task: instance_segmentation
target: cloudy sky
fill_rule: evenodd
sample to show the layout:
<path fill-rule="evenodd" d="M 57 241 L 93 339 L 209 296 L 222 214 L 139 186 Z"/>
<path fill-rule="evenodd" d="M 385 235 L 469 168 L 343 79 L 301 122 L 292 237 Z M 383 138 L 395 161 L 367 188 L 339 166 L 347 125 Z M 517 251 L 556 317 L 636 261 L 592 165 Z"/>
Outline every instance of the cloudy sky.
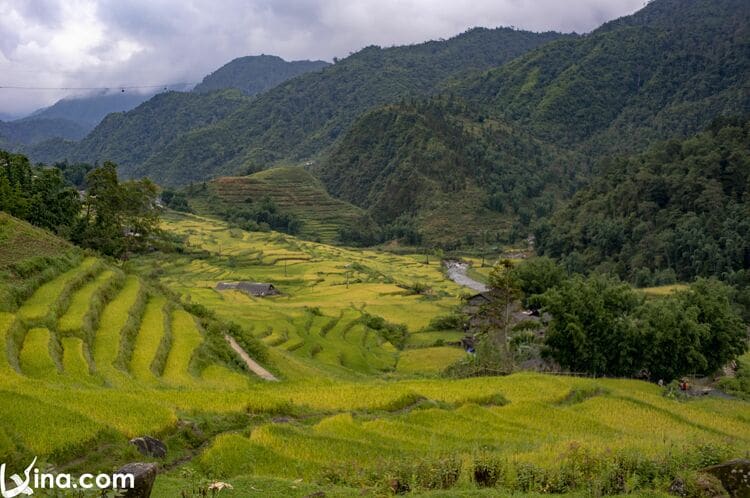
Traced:
<path fill-rule="evenodd" d="M 278 55 L 286 59 L 324 59 L 340 58 L 369 44 L 388 46 L 449 37 L 475 26 L 511 26 L 537 31 L 549 30 L 587 32 L 607 20 L 631 13 L 644 5 L 643 0 L 100 0 L 0 0 L 0 86 L 47 87 L 110 87 L 197 82 L 205 75 L 235 57 L 262 53 Z M 77 92 L 72 90 L 22 90 L 0 89 L 0 116 L 23 114 Z"/>

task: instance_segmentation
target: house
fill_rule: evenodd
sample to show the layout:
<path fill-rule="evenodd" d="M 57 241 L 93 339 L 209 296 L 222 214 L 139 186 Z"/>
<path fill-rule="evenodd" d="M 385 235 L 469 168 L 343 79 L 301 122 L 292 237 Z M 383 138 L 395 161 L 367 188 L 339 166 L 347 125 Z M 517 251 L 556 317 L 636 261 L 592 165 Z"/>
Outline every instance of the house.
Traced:
<path fill-rule="evenodd" d="M 237 290 L 254 297 L 261 297 L 277 295 L 280 294 L 273 284 L 267 283 L 249 282 L 243 281 L 241 282 L 220 282 L 216 285 L 216 289 L 221 291 L 224 290 Z"/>

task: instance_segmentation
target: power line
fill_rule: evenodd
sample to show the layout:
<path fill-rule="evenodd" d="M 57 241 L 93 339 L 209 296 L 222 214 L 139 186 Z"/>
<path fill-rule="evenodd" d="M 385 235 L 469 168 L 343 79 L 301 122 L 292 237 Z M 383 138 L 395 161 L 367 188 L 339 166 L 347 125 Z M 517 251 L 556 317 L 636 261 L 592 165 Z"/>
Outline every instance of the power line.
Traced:
<path fill-rule="evenodd" d="M 0 85 L 0 90 L 6 89 L 13 90 L 69 90 L 113 90 L 118 89 L 122 91 L 136 89 L 145 89 L 162 88 L 166 89 L 170 87 L 181 86 L 197 85 L 197 82 L 184 82 L 182 83 L 174 83 L 158 85 L 128 85 L 120 86 L 116 85 L 107 87 L 42 87 L 22 86 Z"/>

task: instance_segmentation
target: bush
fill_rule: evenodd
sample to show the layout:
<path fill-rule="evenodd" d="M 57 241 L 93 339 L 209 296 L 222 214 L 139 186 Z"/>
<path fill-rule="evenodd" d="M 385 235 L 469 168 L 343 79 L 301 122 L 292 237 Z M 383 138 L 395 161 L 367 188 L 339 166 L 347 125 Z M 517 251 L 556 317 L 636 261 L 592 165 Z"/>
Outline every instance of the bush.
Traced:
<path fill-rule="evenodd" d="M 472 477 L 475 483 L 480 487 L 494 487 L 500 482 L 503 477 L 504 463 L 496 457 L 490 454 L 481 454 L 474 457 Z"/>

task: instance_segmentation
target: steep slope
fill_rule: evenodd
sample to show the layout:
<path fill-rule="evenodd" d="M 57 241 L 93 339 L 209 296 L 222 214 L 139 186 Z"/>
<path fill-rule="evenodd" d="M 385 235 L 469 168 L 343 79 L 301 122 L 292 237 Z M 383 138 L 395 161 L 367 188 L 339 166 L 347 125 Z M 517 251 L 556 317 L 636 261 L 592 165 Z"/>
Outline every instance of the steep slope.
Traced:
<path fill-rule="evenodd" d="M 697 276 L 725 276 L 750 267 L 750 121 L 737 120 L 719 120 L 707 131 L 684 141 L 673 140 L 660 144 L 643 154 L 610 161 L 586 188 L 579 191 L 568 204 L 537 229 L 538 248 L 541 253 L 562 259 L 574 270 L 598 269 L 617 273 L 642 285 L 669 283 L 675 279 L 689 280 Z"/>
<path fill-rule="evenodd" d="M 231 210 L 241 209 L 251 204 L 261 202 L 266 198 L 270 199 L 282 213 L 288 213 L 298 218 L 303 223 L 298 236 L 329 243 L 336 240 L 340 229 L 350 228 L 360 221 L 364 215 L 364 211 L 344 201 L 332 198 L 318 179 L 300 167 L 274 167 L 273 168 L 244 177 L 222 177 L 207 183 L 206 190 L 198 187 L 187 189 L 190 207 L 201 213 L 217 214 Z"/>
<path fill-rule="evenodd" d="M 448 235 L 486 238 L 483 231 L 505 232 L 513 222 L 518 222 L 511 238 L 526 231 L 530 221 L 551 211 L 558 199 L 574 190 L 578 181 L 597 160 L 613 151 L 640 150 L 660 137 L 687 135 L 721 113 L 750 112 L 750 94 L 745 86 L 750 79 L 749 4 L 736 0 L 675 2 L 671 0 L 656 0 L 637 14 L 607 24 L 590 35 L 551 42 L 507 64 L 462 82 L 451 88 L 469 101 L 467 107 L 418 105 L 415 112 L 406 106 L 379 109 L 357 121 L 348 134 L 315 166 L 330 192 L 369 210 L 373 218 L 386 225 L 403 213 L 412 218 L 427 240 L 452 245 Z M 489 121 L 508 131 L 498 137 Z M 444 205 L 447 215 L 435 215 L 435 206 Z M 487 206 L 501 215 L 502 222 L 486 211 Z M 438 234 L 433 227 L 443 226 L 446 233 Z"/>
<path fill-rule="evenodd" d="M 309 73 L 290 80 L 238 106 L 231 116 L 218 112 L 210 119 L 189 120 L 191 125 L 173 130 L 162 126 L 190 115 L 194 108 L 208 109 L 207 95 L 196 93 L 178 98 L 173 93 L 163 94 L 128 113 L 107 119 L 79 144 L 72 147 L 65 157 L 91 162 L 114 159 L 123 165 L 124 175 L 149 176 L 163 184 L 183 184 L 223 174 L 234 174 L 245 170 L 249 162 L 269 163 L 282 158 L 294 159 L 312 156 L 332 143 L 363 112 L 375 106 L 398 101 L 402 98 L 436 93 L 453 79 L 471 71 L 481 71 L 501 64 L 546 42 L 563 36 L 556 33 L 539 34 L 503 28 L 494 30 L 474 29 L 447 41 L 434 41 L 412 46 L 388 48 L 369 47 L 320 71 Z M 54 161 L 60 159 L 60 144 L 54 142 L 26 150 L 36 160 Z"/>
<path fill-rule="evenodd" d="M 3 147 L 16 149 L 24 145 L 33 144 L 54 138 L 73 140 L 81 140 L 89 130 L 85 127 L 73 121 L 62 118 L 27 118 L 27 119 L 5 122 L 0 121 L 0 143 Z"/>
<path fill-rule="evenodd" d="M 199 94 L 179 92 L 167 92 L 159 94 L 129 112 L 110 114 L 97 126 L 95 130 L 79 143 L 54 141 L 46 142 L 24 149 L 34 161 L 51 162 L 66 159 L 72 162 L 92 162 L 108 160 L 116 162 L 120 168 L 120 174 L 125 177 L 132 176 L 134 167 L 145 160 L 181 134 L 198 127 L 208 125 L 227 116 L 238 108 L 247 98 L 235 90 Z M 183 166 L 190 168 L 190 160 Z"/>
<path fill-rule="evenodd" d="M 245 94 L 251 96 L 270 89 L 287 80 L 305 73 L 322 69 L 330 64 L 323 61 L 313 61 L 305 60 L 288 62 L 278 56 L 264 55 L 258 56 L 248 56 L 235 59 L 226 64 L 206 77 L 193 90 L 202 93 L 218 90 L 232 88 L 241 90 Z"/>
<path fill-rule="evenodd" d="M 575 169 L 576 157 L 539 141 L 525 133 L 500 121 L 485 118 L 465 106 L 463 102 L 449 97 L 417 103 L 389 106 L 372 111 L 361 118 L 333 149 L 314 169 L 332 194 L 367 209 L 376 221 L 385 226 L 411 220 L 426 242 L 452 247 L 467 242 L 494 242 L 506 238 L 513 221 L 520 218 L 527 222 L 534 216 L 549 212 L 560 195 L 572 189 L 576 181 Z"/>
<path fill-rule="evenodd" d="M 698 132 L 719 114 L 750 112 L 750 93 L 746 89 L 750 77 L 750 4 L 743 0 L 655 0 L 634 15 L 610 22 L 585 37 L 558 41 L 540 48 L 506 65 L 476 78 L 461 90 L 466 97 L 485 106 L 494 113 L 526 127 L 542 138 L 562 145 L 583 147 L 599 155 L 610 152 L 639 150 L 655 140 Z"/>
<path fill-rule="evenodd" d="M 68 242 L 42 229 L 0 211 L 0 269 L 10 266 L 28 258 L 32 255 L 42 257 L 58 255 L 72 248 Z"/>
<path fill-rule="evenodd" d="M 140 93 L 133 91 L 124 92 L 117 90 L 108 92 L 101 92 L 90 95 L 61 99 L 51 106 L 36 111 L 29 116 L 19 121 L 46 119 L 65 119 L 76 123 L 90 131 L 109 114 L 115 112 L 127 112 L 154 96 L 155 92 Z"/>
<path fill-rule="evenodd" d="M 451 80 L 472 71 L 479 71 L 499 65 L 541 44 L 562 36 L 556 33 L 539 34 L 503 28 L 490 30 L 477 28 L 446 41 L 434 41 L 416 45 L 383 49 L 375 46 L 369 47 L 319 72 L 310 73 L 282 84 L 243 106 L 241 110 L 213 126 L 184 135 L 144 163 L 137 174 L 151 176 L 165 183 L 184 183 L 218 174 L 230 174 L 242 170 L 251 162 L 266 164 L 283 159 L 296 160 L 313 156 L 331 144 L 363 112 L 373 107 L 411 96 L 423 96 L 437 92 Z M 197 164 L 195 169 L 187 171 L 183 164 L 190 160 Z"/>

